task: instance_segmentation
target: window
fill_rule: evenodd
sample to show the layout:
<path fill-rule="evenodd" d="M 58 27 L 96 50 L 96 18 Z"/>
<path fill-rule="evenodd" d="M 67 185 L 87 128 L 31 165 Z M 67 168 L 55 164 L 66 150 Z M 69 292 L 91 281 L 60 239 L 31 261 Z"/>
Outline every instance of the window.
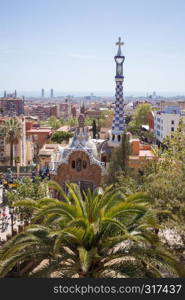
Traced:
<path fill-rule="evenodd" d="M 120 134 L 119 136 L 118 134 L 118 142 L 120 142 L 121 138 Z"/>
<path fill-rule="evenodd" d="M 75 163 L 74 159 L 71 164 L 71 166 L 74 170 L 76 164 Z"/>
<path fill-rule="evenodd" d="M 114 133 L 112 136 L 112 141 L 114 141 L 115 137 Z"/>
<path fill-rule="evenodd" d="M 174 120 L 173 121 L 172 119 L 171 124 L 174 125 Z"/>
<path fill-rule="evenodd" d="M 81 171 L 82 167 L 82 161 L 79 157 L 76 161 L 76 169 L 77 171 Z"/>
<path fill-rule="evenodd" d="M 173 132 L 174 131 L 174 127 L 171 127 L 171 131 Z"/>
<path fill-rule="evenodd" d="M 86 169 L 87 167 L 87 162 L 85 161 L 83 161 L 83 168 Z"/>

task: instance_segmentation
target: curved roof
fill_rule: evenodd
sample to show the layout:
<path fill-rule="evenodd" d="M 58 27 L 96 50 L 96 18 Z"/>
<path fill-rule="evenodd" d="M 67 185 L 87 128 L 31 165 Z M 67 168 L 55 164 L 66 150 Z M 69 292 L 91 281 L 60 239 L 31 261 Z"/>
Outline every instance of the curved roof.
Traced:
<path fill-rule="evenodd" d="M 76 131 L 74 136 L 70 139 L 69 144 L 64 147 L 60 146 L 58 147 L 58 151 L 57 151 L 52 155 L 51 164 L 51 171 L 55 173 L 58 167 L 61 163 L 68 163 L 69 158 L 71 154 L 75 151 L 82 151 L 86 153 L 89 157 L 90 161 L 91 164 L 95 164 L 101 167 L 101 169 L 104 165 L 104 163 L 100 161 L 99 162 L 97 147 L 95 141 L 90 138 L 88 132 L 88 128 L 86 127 L 78 127 Z"/>

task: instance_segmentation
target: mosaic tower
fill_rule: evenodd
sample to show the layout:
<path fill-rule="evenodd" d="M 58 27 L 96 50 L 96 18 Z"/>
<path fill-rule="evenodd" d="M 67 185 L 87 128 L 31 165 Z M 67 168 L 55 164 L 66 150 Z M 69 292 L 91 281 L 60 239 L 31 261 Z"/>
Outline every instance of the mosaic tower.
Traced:
<path fill-rule="evenodd" d="M 116 75 L 115 77 L 116 85 L 115 102 L 114 117 L 112 125 L 111 138 L 111 142 L 115 144 L 119 144 L 121 141 L 121 137 L 124 131 L 124 109 L 123 88 L 123 82 L 124 78 L 123 73 L 123 63 L 125 59 L 125 58 L 122 54 L 121 50 L 121 46 L 125 43 L 121 42 L 121 38 L 119 36 L 118 42 L 115 44 L 118 46 L 118 50 L 116 56 L 114 57 L 116 64 Z"/>

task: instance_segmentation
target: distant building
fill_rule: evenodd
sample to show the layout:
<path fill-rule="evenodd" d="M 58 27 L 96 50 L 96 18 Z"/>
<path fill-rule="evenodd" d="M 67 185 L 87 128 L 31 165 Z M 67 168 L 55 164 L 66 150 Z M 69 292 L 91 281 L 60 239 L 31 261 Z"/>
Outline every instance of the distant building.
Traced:
<path fill-rule="evenodd" d="M 10 117 L 24 115 L 24 100 L 20 98 L 17 98 L 15 94 L 7 95 L 6 92 L 3 94 L 7 96 L 5 97 L 0 98 L 0 115 L 3 116 L 12 116 Z"/>
<path fill-rule="evenodd" d="M 84 101 L 83 103 L 80 107 L 80 112 L 81 114 L 85 114 L 86 109 L 85 106 Z"/>
<path fill-rule="evenodd" d="M 152 96 L 153 99 L 157 98 L 155 97 L 157 96 L 155 91 L 153 91 Z"/>
<path fill-rule="evenodd" d="M 31 142 L 32 143 L 34 147 L 33 151 L 34 153 L 34 157 L 37 157 L 38 154 L 40 149 L 41 149 L 48 140 L 52 133 L 52 131 L 51 127 L 34 127 L 32 122 L 30 122 L 25 125 L 27 125 L 26 130 L 26 136 L 27 140 Z"/>
<path fill-rule="evenodd" d="M 177 130 L 179 123 L 179 122 L 181 118 L 185 121 L 185 114 L 182 113 L 180 107 L 178 106 L 169 106 L 164 109 L 165 110 L 159 111 L 155 111 L 154 114 L 154 133 L 156 138 L 157 144 L 159 144 L 163 142 L 164 138 L 172 133 Z"/>
<path fill-rule="evenodd" d="M 50 98 L 53 98 L 54 96 L 54 91 L 55 90 L 51 89 L 50 94 Z"/>
<path fill-rule="evenodd" d="M 71 113 L 73 118 L 75 118 L 77 115 L 77 111 L 75 106 L 72 106 L 71 109 Z"/>
<path fill-rule="evenodd" d="M 87 109 L 85 113 L 87 117 L 94 118 L 99 118 L 101 114 L 101 110 L 99 109 L 88 109 L 88 111 Z"/>
<path fill-rule="evenodd" d="M 43 88 L 42 87 L 41 93 L 41 97 L 44 98 L 45 94 L 45 92 Z"/>
<path fill-rule="evenodd" d="M 138 139 L 130 139 L 130 144 L 131 152 L 129 156 L 128 163 L 129 168 L 135 173 L 137 173 L 140 171 L 141 171 L 148 161 L 156 159 L 156 158 L 152 149 L 151 145 L 147 145 L 141 144 L 140 140 Z"/>
<path fill-rule="evenodd" d="M 133 114 L 134 111 L 133 106 L 134 108 L 133 102 L 130 102 L 124 105 L 124 109 L 125 115 L 129 116 Z"/>
<path fill-rule="evenodd" d="M 40 168 L 45 167 L 43 166 L 47 166 L 49 165 L 51 160 L 51 156 L 56 149 L 57 151 L 58 145 L 59 144 L 44 144 L 42 148 L 39 151 L 39 158 Z"/>
<path fill-rule="evenodd" d="M 28 109 L 27 107 L 26 111 L 29 112 L 29 115 L 38 117 L 41 120 L 46 120 L 51 116 L 57 116 L 57 106 L 55 105 L 33 105 Z"/>
<path fill-rule="evenodd" d="M 57 117 L 60 118 L 64 118 L 64 119 L 69 117 L 70 115 L 71 117 L 71 104 L 66 102 L 67 103 L 59 103 L 57 106 Z"/>
<path fill-rule="evenodd" d="M 180 100 L 182 101 L 178 100 L 179 101 L 175 100 L 177 101 L 163 100 L 159 102 L 158 101 L 158 105 L 160 109 L 160 110 L 164 110 L 167 106 L 171 106 L 169 107 L 175 106 L 175 107 L 177 106 L 181 109 L 185 109 L 185 100 Z"/>

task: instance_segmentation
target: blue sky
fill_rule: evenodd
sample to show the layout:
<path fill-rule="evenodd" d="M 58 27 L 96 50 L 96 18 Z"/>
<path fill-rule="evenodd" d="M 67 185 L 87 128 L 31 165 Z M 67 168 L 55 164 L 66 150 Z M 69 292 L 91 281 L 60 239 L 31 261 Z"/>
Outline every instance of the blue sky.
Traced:
<path fill-rule="evenodd" d="M 124 70 L 125 80 L 125 90 L 127 94 L 137 92 L 170 92 L 185 93 L 185 0 L 179 0 L 116 0 L 67 0 L 12 0 L 0 1 L 0 90 L 40 91 L 43 86 L 47 90 L 53 87 L 55 91 L 68 92 L 114 92 L 115 63 L 113 58 L 117 50 L 115 45 L 118 35 L 122 37 L 125 43 L 123 51 L 125 56 Z"/>

